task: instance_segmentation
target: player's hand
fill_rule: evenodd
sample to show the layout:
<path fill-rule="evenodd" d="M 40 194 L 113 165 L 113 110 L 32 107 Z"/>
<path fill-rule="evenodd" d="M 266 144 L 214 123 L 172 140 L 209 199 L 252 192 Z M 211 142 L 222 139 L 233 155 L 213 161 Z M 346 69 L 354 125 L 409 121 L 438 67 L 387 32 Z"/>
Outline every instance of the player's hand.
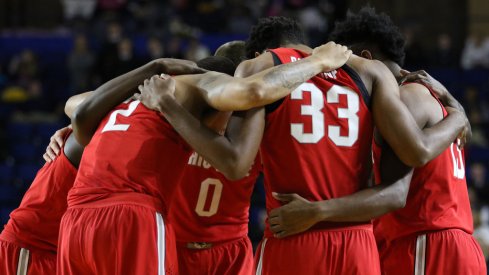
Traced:
<path fill-rule="evenodd" d="M 313 49 L 312 56 L 318 58 L 318 61 L 323 65 L 323 71 L 331 71 L 338 68 L 342 66 L 347 62 L 353 52 L 345 46 L 338 44 L 334 42 L 328 42 L 328 43 Z"/>
<path fill-rule="evenodd" d="M 272 193 L 275 199 L 276 199 L 287 204 L 270 211 L 268 219 L 270 226 L 270 228 L 276 238 L 282 238 L 306 231 L 319 221 L 319 216 L 318 209 L 314 203 L 307 200 L 296 194 L 284 194 Z"/>
<path fill-rule="evenodd" d="M 401 69 L 400 73 L 401 73 L 402 77 L 400 81 L 400 85 L 405 82 L 418 82 L 423 84 L 427 86 L 443 101 L 449 93 L 445 86 L 426 72 L 427 71 L 421 70 L 413 72 L 406 71 L 408 70 Z"/>
<path fill-rule="evenodd" d="M 164 101 L 167 100 L 174 100 L 175 84 L 175 80 L 168 75 L 163 74 L 161 75 L 156 75 L 144 81 L 144 85 L 139 85 L 138 89 L 141 93 L 139 99 L 147 108 L 158 111 L 163 111 Z"/>
<path fill-rule="evenodd" d="M 48 145 L 46 149 L 46 151 L 43 155 L 43 157 L 46 162 L 50 162 L 54 161 L 59 154 L 64 144 L 64 139 L 71 129 L 71 125 L 68 125 L 68 126 L 61 129 L 57 130 L 54 134 L 50 139 L 50 143 Z"/>
<path fill-rule="evenodd" d="M 198 74 L 207 72 L 207 70 L 198 67 L 196 63 L 192 61 L 179 59 L 165 58 L 161 58 L 152 61 L 150 61 L 156 63 L 158 68 L 156 73 L 158 74 L 162 73 L 170 75 L 193 74 Z"/>
<path fill-rule="evenodd" d="M 449 107 L 445 107 L 449 115 L 454 115 L 461 116 L 465 123 L 464 129 L 460 132 L 458 136 L 456 141 L 459 148 L 463 148 L 468 141 L 469 131 L 471 131 L 470 123 L 468 119 L 465 114 L 456 108 L 451 107 L 447 106 Z"/>

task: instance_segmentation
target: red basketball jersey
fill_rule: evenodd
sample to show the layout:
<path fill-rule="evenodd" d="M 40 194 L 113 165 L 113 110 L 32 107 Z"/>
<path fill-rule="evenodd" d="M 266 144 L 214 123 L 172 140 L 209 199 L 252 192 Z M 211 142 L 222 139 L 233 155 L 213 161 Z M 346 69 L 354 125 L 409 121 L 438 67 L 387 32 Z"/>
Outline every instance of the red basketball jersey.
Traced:
<path fill-rule="evenodd" d="M 429 162 L 424 166 L 414 170 L 405 207 L 387 214 L 381 217 L 375 221 L 375 234 L 389 241 L 398 238 L 415 233 L 453 228 L 461 229 L 470 234 L 474 231 L 465 175 L 464 158 L 464 152 L 453 143 L 437 157 Z M 375 159 L 380 160 L 381 148 L 374 142 L 374 149 Z M 444 117 L 448 114 L 440 102 Z M 376 170 L 380 170 L 378 161 L 374 164 Z M 432 95 L 438 100 L 429 87 L 427 87 Z M 377 178 L 375 182 L 381 182 Z"/>
<path fill-rule="evenodd" d="M 128 101 L 119 105 L 102 120 L 92 139 L 85 149 L 79 168 L 79 172 L 73 188 L 69 193 L 68 200 L 68 205 L 75 205 L 100 200 L 114 193 L 141 193 L 149 195 L 160 201 L 163 205 L 163 212 L 167 211 L 171 196 L 181 177 L 191 151 L 183 140 L 167 121 L 156 112 L 148 109 L 138 101 Z"/>
<path fill-rule="evenodd" d="M 282 204 L 273 198 L 271 192 L 286 193 L 296 193 L 312 201 L 326 200 L 351 194 L 367 186 L 368 179 L 371 168 L 371 144 L 373 133 L 372 117 L 369 108 L 369 95 L 359 76 L 348 65 L 334 71 L 320 74 L 302 84 L 288 96 L 272 112 L 267 106 L 266 127 L 261 147 L 264 170 L 267 210 L 278 207 Z M 280 48 L 271 51 L 276 63 L 290 63 L 308 55 L 295 49 Z M 347 226 L 347 223 L 320 223 L 315 228 Z M 267 226 L 266 237 L 272 236 Z"/>
<path fill-rule="evenodd" d="M 67 208 L 67 195 L 75 180 L 77 169 L 69 162 L 62 149 L 60 154 L 53 162 L 45 164 L 38 172 L 34 180 L 24 196 L 19 207 L 10 214 L 10 218 L 1 235 L 3 239 L 12 242 L 29 249 L 40 249 L 56 253 L 57 249 L 60 222 L 62 216 Z"/>
<path fill-rule="evenodd" d="M 188 160 L 184 175 L 175 193 L 170 210 L 169 218 L 174 227 L 177 241 L 182 242 L 219 242 L 237 239 L 247 235 L 250 200 L 254 185 L 261 169 L 261 159 L 257 157 L 247 176 L 241 180 L 231 181 L 214 168 L 198 154 L 194 152 Z"/>

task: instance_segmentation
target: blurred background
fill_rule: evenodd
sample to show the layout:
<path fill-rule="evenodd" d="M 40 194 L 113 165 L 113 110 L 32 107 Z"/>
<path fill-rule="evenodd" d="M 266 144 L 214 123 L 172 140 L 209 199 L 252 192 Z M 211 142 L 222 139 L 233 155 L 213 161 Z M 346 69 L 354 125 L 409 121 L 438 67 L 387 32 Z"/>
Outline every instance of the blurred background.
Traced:
<path fill-rule="evenodd" d="M 336 21 L 344 18 L 348 9 L 356 11 L 367 1 L 353 0 L 266 0 L 250 1 L 228 0 L 50 0 L 0 0 L 0 224 L 5 223 L 11 210 L 17 207 L 24 192 L 43 163 L 42 155 L 51 135 L 58 129 L 70 123 L 63 115 L 64 102 L 71 95 L 93 89 L 112 78 L 156 58 L 171 57 L 197 60 L 212 54 L 217 47 L 227 41 L 246 38 L 251 26 L 261 17 L 279 15 L 289 16 L 297 19 L 306 31 L 310 46 L 316 46 L 325 42 Z M 466 169 L 474 217 L 475 233 L 488 257 L 489 239 L 489 126 L 489 0 L 439 0 L 423 1 L 403 0 L 391 1 L 369 0 L 370 4 L 380 11 L 386 12 L 402 30 L 406 39 L 406 68 L 410 70 L 425 69 L 444 84 L 463 103 L 472 124 L 473 138 L 466 151 Z M 252 199 L 250 223 L 250 236 L 255 243 L 261 238 L 264 200 L 262 184 L 258 184 Z"/>

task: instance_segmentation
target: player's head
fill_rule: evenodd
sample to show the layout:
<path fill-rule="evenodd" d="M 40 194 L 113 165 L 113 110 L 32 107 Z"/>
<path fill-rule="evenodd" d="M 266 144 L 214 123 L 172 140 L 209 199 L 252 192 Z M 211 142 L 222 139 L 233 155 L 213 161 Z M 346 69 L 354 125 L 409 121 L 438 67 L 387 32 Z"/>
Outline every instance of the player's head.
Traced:
<path fill-rule="evenodd" d="M 337 22 L 330 36 L 330 40 L 347 46 L 356 54 L 366 58 L 379 60 L 387 63 L 391 61 L 402 67 L 405 56 L 405 41 L 398 27 L 392 21 L 389 16 L 384 13 L 376 13 L 374 8 L 367 6 L 356 13 L 348 12 L 345 21 Z"/>
<path fill-rule="evenodd" d="M 255 57 L 259 54 L 268 49 L 276 48 L 290 44 L 304 44 L 304 34 L 298 23 L 294 20 L 290 18 L 279 16 L 275 17 L 261 18 L 256 25 L 253 26 L 251 30 L 247 41 L 246 42 L 246 57 L 250 59 Z"/>
<path fill-rule="evenodd" d="M 227 74 L 233 76 L 235 70 L 237 66 L 228 58 L 220 56 L 210 56 L 197 61 L 196 63 L 199 67 L 207 70 L 219 72 Z"/>
<path fill-rule="evenodd" d="M 236 41 L 231 41 L 224 44 L 219 47 L 216 51 L 214 55 L 215 56 L 220 56 L 228 58 L 237 66 L 245 59 L 246 59 L 245 54 L 245 42 L 241 40 L 234 40 Z"/>

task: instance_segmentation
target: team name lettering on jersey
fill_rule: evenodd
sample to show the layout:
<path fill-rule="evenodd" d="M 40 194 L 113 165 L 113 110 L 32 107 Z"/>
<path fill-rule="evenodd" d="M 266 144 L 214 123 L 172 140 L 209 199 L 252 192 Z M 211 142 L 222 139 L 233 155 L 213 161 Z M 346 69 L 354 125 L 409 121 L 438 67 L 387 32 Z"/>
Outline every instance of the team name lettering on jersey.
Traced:
<path fill-rule="evenodd" d="M 205 159 L 196 152 L 193 152 L 188 161 L 188 165 L 191 165 L 201 167 L 205 169 L 208 169 L 212 167 Z"/>

